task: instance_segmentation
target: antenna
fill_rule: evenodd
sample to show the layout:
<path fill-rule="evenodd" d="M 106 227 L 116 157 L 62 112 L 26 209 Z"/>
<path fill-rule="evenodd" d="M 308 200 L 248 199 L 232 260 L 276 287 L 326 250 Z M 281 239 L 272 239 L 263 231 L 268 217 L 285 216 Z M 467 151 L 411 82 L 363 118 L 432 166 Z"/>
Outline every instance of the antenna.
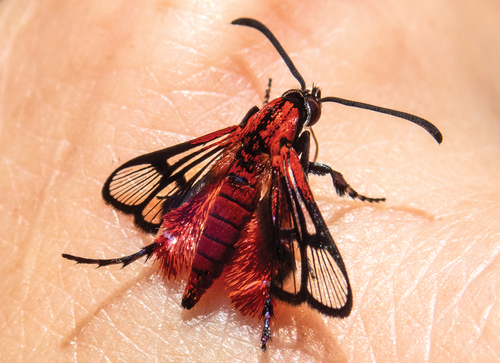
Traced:
<path fill-rule="evenodd" d="M 336 97 L 324 97 L 319 100 L 320 103 L 327 102 L 333 102 L 341 104 L 347 106 L 365 109 L 394 116 L 400 118 L 405 119 L 418 125 L 427 131 L 440 144 L 443 139 L 441 132 L 433 124 L 426 120 L 417 116 L 407 113 L 391 109 L 381 107 L 373 105 L 360 102 L 348 100 Z"/>
<path fill-rule="evenodd" d="M 386 114 L 407 120 L 421 127 L 425 130 L 439 143 L 441 143 L 443 139 L 441 132 L 433 124 L 426 120 L 417 116 L 407 113 L 360 102 L 348 100 L 336 97 L 325 97 L 317 100 L 319 103 L 330 102 L 338 103 L 347 106 L 370 110 L 373 111 Z M 302 92 L 306 90 L 306 85 L 304 80 L 280 43 L 267 27 L 257 20 L 249 18 L 239 18 L 232 21 L 231 24 L 236 25 L 241 25 L 253 28 L 259 31 L 266 36 L 271 43 L 276 49 L 282 58 L 292 74 L 298 81 L 300 84 Z"/>
<path fill-rule="evenodd" d="M 271 43 L 276 49 L 282 58 L 292 74 L 296 78 L 300 84 L 302 91 L 306 90 L 306 85 L 304 80 L 300 74 L 290 58 L 284 49 L 276 38 L 267 27 L 258 21 L 254 19 L 248 18 L 239 18 L 232 21 L 231 24 L 236 25 L 241 25 L 250 27 L 256 29 L 266 36 Z"/>

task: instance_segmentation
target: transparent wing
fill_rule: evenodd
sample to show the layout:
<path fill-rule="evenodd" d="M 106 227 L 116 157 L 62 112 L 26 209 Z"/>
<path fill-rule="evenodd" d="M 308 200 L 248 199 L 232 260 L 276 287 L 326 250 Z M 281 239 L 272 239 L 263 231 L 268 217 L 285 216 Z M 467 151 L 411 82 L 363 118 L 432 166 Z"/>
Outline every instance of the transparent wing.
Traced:
<path fill-rule="evenodd" d="M 134 215 L 134 221 L 137 226 L 148 233 L 155 233 L 161 225 L 161 217 L 167 212 L 182 205 L 200 190 L 205 184 L 206 174 L 215 160 L 219 158 L 226 147 L 231 142 L 231 138 L 237 130 L 239 126 L 233 126 L 209 134 L 199 138 L 154 152 L 137 157 L 127 162 L 114 171 L 107 179 L 102 190 L 102 196 L 106 202 L 122 212 Z"/>
<path fill-rule="evenodd" d="M 274 176 L 273 201 L 272 205 L 275 239 L 279 242 L 275 259 L 278 268 L 278 272 L 272 286 L 272 293 L 277 297 L 292 304 L 299 304 L 306 301 L 312 307 L 327 315 L 344 317 L 349 315 L 352 307 L 352 293 L 347 273 L 341 256 L 330 234 L 322 216 L 315 202 L 311 192 L 297 154 L 294 149 L 287 149 L 282 155 L 282 163 L 281 170 Z"/>

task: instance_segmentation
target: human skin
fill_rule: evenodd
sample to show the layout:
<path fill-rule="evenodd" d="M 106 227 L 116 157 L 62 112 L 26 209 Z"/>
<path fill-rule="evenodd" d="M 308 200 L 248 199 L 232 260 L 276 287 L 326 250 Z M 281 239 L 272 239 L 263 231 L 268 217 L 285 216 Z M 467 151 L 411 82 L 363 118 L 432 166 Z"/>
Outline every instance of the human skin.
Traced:
<path fill-rule="evenodd" d="M 499 116 L 500 6 L 496 0 L 473 1 L 361 1 L 287 2 L 236 1 L 218 5 L 205 2 L 33 1 L 0 1 L 0 212 L 1 237 L 0 252 L 0 352 L 3 361 L 127 361 L 242 361 L 409 362 L 498 361 L 500 353 L 500 269 L 499 186 L 500 129 Z M 406 111 L 429 119 L 443 132 L 444 140 L 440 146 L 422 129 L 404 120 L 332 104 L 323 105 L 323 117 L 315 128 L 320 147 L 318 160 L 341 172 L 356 191 L 372 197 L 386 196 L 387 203 L 372 205 L 337 197 L 328 178 L 311 178 L 313 193 L 348 268 L 354 295 L 353 313 L 346 319 L 328 318 L 304 306 L 294 307 L 278 302 L 269 351 L 262 354 L 258 345 L 263 322 L 233 310 L 220 279 L 190 312 L 179 307 L 186 280 L 168 281 L 158 275 L 156 264 L 137 262 L 124 269 L 77 266 L 61 257 L 62 252 L 96 258 L 109 258 L 134 253 L 154 238 L 140 232 L 129 218 L 103 203 L 99 192 L 107 176 L 126 160 L 239 122 L 251 106 L 261 104 L 268 77 L 273 77 L 272 99 L 297 84 L 269 42 L 254 29 L 228 25 L 237 16 L 253 17 L 268 25 L 287 50 L 310 88 L 313 81 L 322 88 L 323 96 L 337 96 Z"/>

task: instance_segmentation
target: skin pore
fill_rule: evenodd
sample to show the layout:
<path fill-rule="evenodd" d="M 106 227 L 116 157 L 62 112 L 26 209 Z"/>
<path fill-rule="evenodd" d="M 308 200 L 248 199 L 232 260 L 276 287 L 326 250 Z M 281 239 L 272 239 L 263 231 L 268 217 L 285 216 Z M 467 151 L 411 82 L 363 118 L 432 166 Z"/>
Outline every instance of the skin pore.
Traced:
<path fill-rule="evenodd" d="M 0 171 L 1 264 L 0 269 L 0 348 L 5 361 L 256 361 L 379 362 L 396 361 L 497 361 L 500 351 L 499 305 L 500 277 L 499 179 L 500 134 L 499 113 L 500 4 L 492 0 L 482 2 L 441 0 L 418 2 L 323 1 L 311 6 L 301 1 L 234 1 L 219 5 L 202 1 L 181 2 L 45 1 L 0 1 Z M 402 119 L 332 104 L 323 105 L 323 116 L 315 127 L 320 147 L 318 161 L 340 171 L 357 192 L 372 197 L 387 197 L 386 203 L 372 205 L 337 197 L 329 178 L 310 178 L 314 195 L 346 264 L 354 294 L 354 308 L 348 319 L 326 318 L 305 306 L 277 305 L 268 352 L 263 355 L 258 346 L 263 321 L 240 315 L 230 304 L 221 278 L 193 310 L 185 311 L 179 306 L 186 280 L 168 282 L 158 275 L 155 263 L 138 261 L 124 269 L 76 266 L 61 257 L 61 252 L 102 259 L 130 254 L 151 242 L 153 237 L 140 233 L 129 218 L 105 205 L 99 194 L 104 180 L 117 166 L 135 156 L 156 150 L 238 123 L 252 105 L 261 105 L 269 77 L 273 78 L 271 99 L 298 85 L 266 38 L 253 29 L 228 25 L 240 16 L 256 18 L 268 26 L 278 38 L 307 82 L 320 85 L 323 96 L 337 96 L 413 113 L 432 121 L 445 136 L 440 147 L 424 130 Z"/>

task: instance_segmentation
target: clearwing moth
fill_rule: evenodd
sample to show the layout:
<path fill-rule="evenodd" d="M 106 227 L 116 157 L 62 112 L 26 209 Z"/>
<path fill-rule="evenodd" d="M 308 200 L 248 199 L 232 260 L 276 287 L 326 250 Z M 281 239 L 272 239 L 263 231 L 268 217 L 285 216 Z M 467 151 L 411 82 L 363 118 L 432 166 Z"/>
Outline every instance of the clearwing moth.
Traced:
<path fill-rule="evenodd" d="M 270 324 L 276 299 L 294 305 L 305 303 L 327 316 L 348 317 L 354 300 L 347 272 L 339 251 L 316 204 L 308 183 L 308 174 L 331 177 L 337 194 L 366 202 L 382 202 L 385 198 L 371 198 L 358 194 L 345 180 L 342 174 L 323 164 L 310 160 L 310 128 L 320 119 L 322 103 L 329 102 L 375 111 L 408 120 L 424 128 L 440 144 L 442 140 L 441 132 L 432 124 L 421 118 L 407 113 L 335 97 L 322 97 L 319 88 L 307 89 L 304 80 L 279 42 L 266 26 L 254 19 L 240 17 L 231 23 L 257 29 L 270 41 L 300 85 L 300 89 L 287 90 L 281 97 L 268 102 L 268 92 L 264 106 L 251 108 L 240 123 L 183 143 L 137 157 L 123 164 L 111 174 L 104 184 L 102 195 L 106 203 L 123 212 L 134 216 L 135 224 L 146 233 L 157 233 L 154 242 L 131 255 L 112 259 L 90 259 L 66 254 L 62 256 L 81 264 L 96 264 L 100 267 L 115 264 L 125 266 L 144 256 L 148 259 L 154 255 L 161 271 L 167 278 L 175 278 L 183 271 L 190 272 L 181 305 L 190 310 L 222 272 L 226 272 L 226 284 L 231 302 L 242 314 L 262 317 L 264 326 L 260 345 L 264 352 L 271 337 Z"/>

